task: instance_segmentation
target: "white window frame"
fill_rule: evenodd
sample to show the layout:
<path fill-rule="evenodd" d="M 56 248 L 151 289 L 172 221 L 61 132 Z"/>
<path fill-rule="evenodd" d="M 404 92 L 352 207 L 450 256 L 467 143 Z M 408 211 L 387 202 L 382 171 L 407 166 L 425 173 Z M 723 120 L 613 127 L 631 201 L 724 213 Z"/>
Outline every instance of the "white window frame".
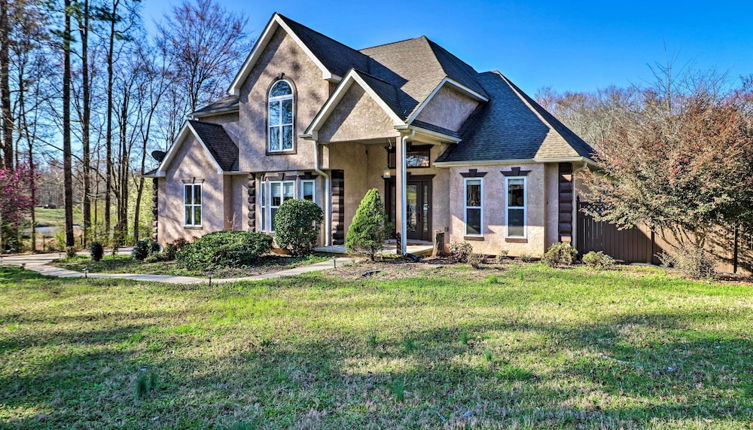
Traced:
<path fill-rule="evenodd" d="M 204 199 L 203 194 L 203 187 L 201 183 L 184 183 L 183 186 L 183 211 L 184 227 L 201 227 L 204 219 L 203 214 L 203 203 Z M 199 189 L 199 193 L 201 201 L 199 204 L 194 203 L 195 190 L 194 190 L 197 186 Z M 191 223 L 187 223 L 185 217 L 185 212 L 188 207 L 192 208 L 191 209 Z M 198 207 L 200 212 L 201 222 L 197 224 L 195 222 L 195 213 L 194 209 Z M 191 189 L 191 203 L 186 203 L 186 191 L 187 187 Z"/>
<path fill-rule="evenodd" d="M 295 107 L 295 91 L 292 83 L 285 79 L 275 81 L 269 89 L 267 103 L 267 152 L 272 153 L 279 153 L 295 151 Z M 291 124 L 282 123 L 282 101 L 291 99 Z M 270 108 L 273 103 L 279 103 L 280 107 L 280 119 L 281 123 L 277 125 L 272 125 L 269 123 L 270 119 Z M 279 82 L 286 82 L 289 86 L 291 90 L 291 94 L 280 96 L 271 96 L 271 92 Z M 283 132 L 284 126 L 290 126 L 291 130 L 291 147 L 286 150 L 283 146 Z M 275 150 L 271 149 L 271 137 L 273 132 L 278 134 L 280 149 Z"/>
<path fill-rule="evenodd" d="M 316 181 L 313 179 L 307 179 L 305 180 L 300 180 L 299 188 L 299 192 L 298 194 L 299 198 L 303 200 L 304 196 L 305 184 L 311 183 L 312 187 L 312 201 L 316 203 Z"/>
<path fill-rule="evenodd" d="M 505 205 L 505 237 L 513 239 L 527 239 L 527 228 L 528 226 L 527 213 L 528 193 L 527 176 L 506 176 L 505 179 L 504 193 Z M 519 179 L 523 180 L 524 202 L 523 207 L 517 206 L 509 206 L 509 184 L 510 180 L 517 180 Z M 509 232 L 509 209 L 523 209 L 523 236 L 512 236 Z"/>
<path fill-rule="evenodd" d="M 262 227 L 264 232 L 274 233 L 272 214 L 271 214 L 273 206 L 272 184 L 280 184 L 281 200 L 279 205 L 282 205 L 286 199 L 284 193 L 284 186 L 288 183 L 293 185 L 293 197 L 289 198 L 296 199 L 296 185 L 294 180 L 276 180 L 274 181 L 266 181 L 264 185 L 267 188 L 264 192 L 266 207 L 261 208 L 265 211 L 265 216 L 267 225 Z M 274 208 L 279 208 L 280 206 L 274 206 Z"/>
<path fill-rule="evenodd" d="M 463 215 L 465 231 L 464 232 L 464 236 L 477 237 L 483 237 L 484 233 L 484 181 L 482 177 L 464 178 L 463 185 L 463 201 L 464 211 Z M 468 206 L 467 194 L 468 188 L 468 181 L 478 181 L 480 185 L 480 206 Z M 468 224 L 467 219 L 468 209 L 480 209 L 480 224 L 479 233 L 468 233 Z"/>

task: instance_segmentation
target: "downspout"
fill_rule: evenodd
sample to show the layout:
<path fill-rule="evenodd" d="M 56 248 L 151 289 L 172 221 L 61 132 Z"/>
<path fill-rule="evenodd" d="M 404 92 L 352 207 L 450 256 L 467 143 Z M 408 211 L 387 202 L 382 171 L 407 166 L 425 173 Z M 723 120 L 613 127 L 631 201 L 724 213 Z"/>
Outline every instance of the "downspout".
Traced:
<path fill-rule="evenodd" d="M 314 134 L 314 141 L 315 149 L 314 154 L 315 156 L 314 171 L 318 174 L 324 177 L 325 182 L 324 186 L 325 226 L 325 237 L 324 246 L 331 246 L 331 176 L 320 168 L 320 158 L 319 153 L 320 145 Z"/>

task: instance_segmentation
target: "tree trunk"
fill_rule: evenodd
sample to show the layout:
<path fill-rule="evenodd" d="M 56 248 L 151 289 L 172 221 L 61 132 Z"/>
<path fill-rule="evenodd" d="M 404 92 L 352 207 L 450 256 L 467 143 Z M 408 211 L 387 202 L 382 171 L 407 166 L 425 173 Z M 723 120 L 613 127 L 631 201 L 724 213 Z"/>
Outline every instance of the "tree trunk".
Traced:
<path fill-rule="evenodd" d="M 90 197 L 91 193 L 90 172 L 90 122 L 91 112 L 88 47 L 89 21 L 89 0 L 84 0 L 83 7 L 83 18 L 80 24 L 82 69 L 82 105 L 83 114 L 82 123 L 82 151 L 83 193 L 82 215 L 83 233 L 84 244 L 89 243 L 91 232 L 91 202 Z"/>
<path fill-rule="evenodd" d="M 3 150 L 3 164 L 6 169 L 14 169 L 13 135 L 13 121 L 11 107 L 9 73 L 9 39 L 10 25 L 8 17 L 8 0 L 0 0 L 0 100 L 0 105 L 2 112 Z"/>
<path fill-rule="evenodd" d="M 113 63 L 116 19 L 119 0 L 115 0 L 113 3 L 110 27 L 108 50 L 106 59 L 107 65 L 107 96 L 106 119 L 106 144 L 106 169 L 104 209 L 105 237 L 109 238 L 110 234 L 111 220 L 111 210 L 110 212 L 111 200 L 113 167 L 112 158 L 112 123 L 113 101 Z"/>
<path fill-rule="evenodd" d="M 63 72 L 63 147 L 64 179 L 64 199 L 65 227 L 66 247 L 73 247 L 75 244 L 73 225 L 73 214 L 72 165 L 70 104 L 71 92 L 71 63 L 70 59 L 71 41 L 71 26 L 69 9 L 70 7 L 70 0 L 65 0 L 63 44 L 64 63 Z"/>

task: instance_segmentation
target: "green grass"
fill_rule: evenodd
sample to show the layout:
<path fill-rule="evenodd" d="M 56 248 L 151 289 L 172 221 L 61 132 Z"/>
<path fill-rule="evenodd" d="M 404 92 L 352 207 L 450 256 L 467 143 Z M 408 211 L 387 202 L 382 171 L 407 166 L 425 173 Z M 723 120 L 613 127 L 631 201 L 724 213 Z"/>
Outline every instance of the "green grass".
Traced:
<path fill-rule="evenodd" d="M 96 262 L 85 256 L 78 256 L 71 258 L 58 259 L 51 262 L 54 266 L 76 271 L 83 272 L 86 268 L 91 273 L 124 273 L 193 276 L 205 277 L 208 272 L 187 269 L 179 266 L 176 261 L 168 261 L 147 263 L 133 259 L 128 255 L 107 255 L 101 260 Z M 267 272 L 283 270 L 303 265 L 318 263 L 329 260 L 328 257 L 313 255 L 302 257 L 294 257 L 274 255 L 262 256 L 254 266 L 235 268 L 220 269 L 213 271 L 213 277 L 220 278 L 249 276 Z"/>
<path fill-rule="evenodd" d="M 35 208 L 35 218 L 38 226 L 52 226 L 63 227 L 65 223 L 64 208 L 54 209 Z M 82 215 L 80 208 L 74 208 L 73 214 L 74 224 L 80 224 Z"/>
<path fill-rule="evenodd" d="M 478 271 L 452 267 L 415 270 L 413 277 L 337 277 L 322 273 L 262 282 L 207 286 L 181 286 L 110 280 L 51 279 L 16 269 L 0 268 L 0 428 L 520 428 L 747 428 L 753 420 L 753 286 L 691 282 L 649 269 L 595 272 L 587 269 L 552 269 L 537 265 L 508 265 L 504 271 Z"/>

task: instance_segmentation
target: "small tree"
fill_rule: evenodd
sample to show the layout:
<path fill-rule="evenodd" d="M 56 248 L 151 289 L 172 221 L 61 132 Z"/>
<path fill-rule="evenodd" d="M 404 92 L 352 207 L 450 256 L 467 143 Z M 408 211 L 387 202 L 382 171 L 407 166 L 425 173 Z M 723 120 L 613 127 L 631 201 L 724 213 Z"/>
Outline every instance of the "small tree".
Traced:
<path fill-rule="evenodd" d="M 275 240 L 279 247 L 290 250 L 293 255 L 306 255 L 312 252 L 318 241 L 321 223 L 323 219 L 323 213 L 320 207 L 315 203 L 310 201 L 297 199 L 291 199 L 285 201 L 278 209 L 274 218 Z"/>
<path fill-rule="evenodd" d="M 373 261 L 377 252 L 382 250 L 386 232 L 384 208 L 378 190 L 374 188 L 368 191 L 361 202 L 353 219 L 346 236 L 346 250 L 350 253 L 366 255 Z"/>
<path fill-rule="evenodd" d="M 4 252 L 8 241 L 7 236 L 15 236 L 15 232 L 19 225 L 22 221 L 25 213 L 29 210 L 34 203 L 30 196 L 29 184 L 28 180 L 29 174 L 27 166 L 18 166 L 15 170 L 11 169 L 0 169 L 0 252 Z"/>

